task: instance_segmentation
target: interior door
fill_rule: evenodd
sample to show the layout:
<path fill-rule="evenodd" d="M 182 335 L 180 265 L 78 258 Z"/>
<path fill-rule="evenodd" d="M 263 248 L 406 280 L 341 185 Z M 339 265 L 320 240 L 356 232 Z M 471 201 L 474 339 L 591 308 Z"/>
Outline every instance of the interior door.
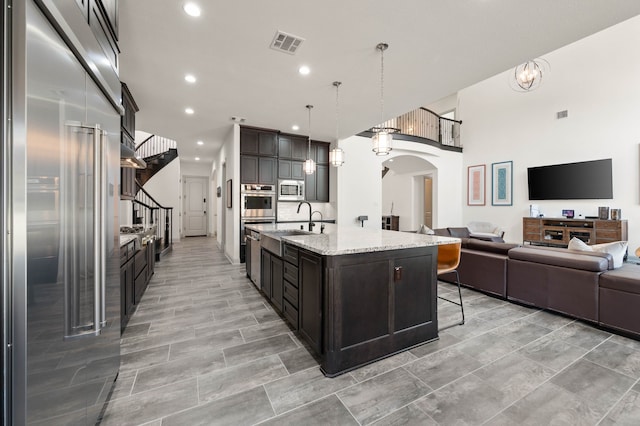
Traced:
<path fill-rule="evenodd" d="M 433 228 L 433 182 L 431 177 L 424 177 L 424 205 L 423 222 L 428 228 Z"/>
<path fill-rule="evenodd" d="M 183 227 L 185 236 L 205 236 L 207 233 L 207 213 L 206 215 L 208 190 L 207 186 L 208 182 L 206 177 L 185 177 L 184 182 L 183 205 L 184 203 L 183 218 Z"/>

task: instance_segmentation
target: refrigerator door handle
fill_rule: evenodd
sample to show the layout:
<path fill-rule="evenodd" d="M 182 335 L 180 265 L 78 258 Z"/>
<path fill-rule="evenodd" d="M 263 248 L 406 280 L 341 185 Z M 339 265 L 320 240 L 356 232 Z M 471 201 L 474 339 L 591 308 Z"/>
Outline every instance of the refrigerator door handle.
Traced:
<path fill-rule="evenodd" d="M 93 281 L 92 285 L 93 295 L 93 304 L 92 321 L 85 324 L 78 324 L 77 320 L 81 314 L 81 304 L 77 303 L 79 298 L 77 285 L 67 289 L 67 298 L 72 301 L 65 304 L 67 323 L 64 340 L 100 335 L 102 329 L 106 324 L 105 290 L 106 276 L 106 214 L 105 210 L 106 204 L 106 158 L 104 142 L 104 133 L 99 124 L 87 125 L 77 122 L 67 122 L 66 124 L 73 132 L 93 136 L 84 142 L 92 145 L 93 153 L 91 160 L 93 164 L 93 183 L 92 187 L 93 197 L 93 230 Z"/>
<path fill-rule="evenodd" d="M 104 206 L 103 206 L 105 195 L 104 190 L 105 170 L 103 146 L 102 147 L 103 133 L 98 123 L 93 126 L 94 164 L 94 187 L 93 191 L 94 195 L 94 259 L 94 329 L 95 335 L 99 335 L 104 324 L 105 313 L 104 304 L 105 296 L 104 292 L 105 274 L 105 257 Z"/>

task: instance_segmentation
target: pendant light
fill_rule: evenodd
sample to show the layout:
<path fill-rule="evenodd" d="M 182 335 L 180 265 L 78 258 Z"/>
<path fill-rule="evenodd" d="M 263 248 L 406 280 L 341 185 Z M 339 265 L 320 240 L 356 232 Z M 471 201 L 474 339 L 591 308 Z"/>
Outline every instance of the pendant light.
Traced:
<path fill-rule="evenodd" d="M 314 173 L 316 169 L 316 164 L 311 158 L 311 110 L 313 107 L 313 105 L 305 105 L 308 110 L 308 154 L 307 159 L 304 163 L 303 167 L 304 171 L 308 176 Z"/>
<path fill-rule="evenodd" d="M 372 150 L 376 155 L 381 156 L 388 155 L 392 149 L 392 140 L 393 140 L 391 132 L 396 129 L 385 127 L 383 126 L 384 120 L 384 51 L 389 47 L 387 43 L 379 43 L 375 48 L 380 51 L 381 55 L 380 104 L 381 117 L 380 126 L 372 129 L 375 133 L 372 139 Z"/>
<path fill-rule="evenodd" d="M 344 162 L 344 151 L 338 147 L 339 135 L 339 88 L 342 83 L 338 81 L 334 81 L 333 85 L 336 89 L 336 138 L 335 142 L 337 146 L 329 152 L 329 160 L 332 166 L 337 167 L 341 166 Z"/>
<path fill-rule="evenodd" d="M 542 84 L 543 76 L 548 76 L 550 69 L 549 63 L 545 60 L 541 58 L 537 58 L 519 65 L 515 68 L 512 75 L 510 75 L 510 85 L 513 90 L 520 92 L 529 92 L 535 90 Z"/>

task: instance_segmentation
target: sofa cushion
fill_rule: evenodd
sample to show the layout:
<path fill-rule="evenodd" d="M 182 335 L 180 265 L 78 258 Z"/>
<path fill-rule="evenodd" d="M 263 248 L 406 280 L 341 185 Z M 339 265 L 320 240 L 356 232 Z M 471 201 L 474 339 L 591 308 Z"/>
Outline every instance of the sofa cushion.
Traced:
<path fill-rule="evenodd" d="M 591 247 L 586 243 L 580 239 L 575 237 L 573 237 L 569 242 L 569 243 L 567 248 L 571 250 L 592 251 L 593 251 Z"/>
<path fill-rule="evenodd" d="M 471 238 L 467 241 L 466 248 L 468 249 L 481 251 L 498 254 L 507 255 L 508 251 L 513 248 L 518 247 L 520 245 L 510 243 L 485 241 Z"/>
<path fill-rule="evenodd" d="M 600 276 L 599 286 L 602 288 L 606 288 L 633 293 L 640 294 L 640 266 L 632 264 L 624 264 L 623 266 L 617 269 L 606 272 Z"/>
<path fill-rule="evenodd" d="M 438 236 L 450 237 L 451 236 L 448 229 L 446 228 L 435 228 L 437 229 L 433 229 L 435 235 Z"/>
<path fill-rule="evenodd" d="M 628 242 L 624 241 L 620 241 L 616 242 L 607 243 L 592 245 L 591 247 L 594 252 L 608 253 L 612 255 L 614 263 L 614 268 L 619 268 L 623 266 L 624 259 L 627 249 Z"/>
<path fill-rule="evenodd" d="M 627 242 L 623 241 L 599 244 L 589 246 L 586 243 L 575 237 L 570 240 L 568 247 L 569 250 L 578 250 L 588 252 L 598 252 L 611 254 L 613 261 L 613 268 L 618 268 L 622 266 L 627 249 Z"/>
<path fill-rule="evenodd" d="M 432 229 L 423 224 L 422 223 L 417 231 L 418 234 L 434 235 L 436 233 Z"/>
<path fill-rule="evenodd" d="M 450 227 L 448 228 L 447 229 L 451 237 L 462 238 L 468 238 L 470 237 L 470 233 L 468 228 L 464 227 Z"/>
<path fill-rule="evenodd" d="M 603 272 L 608 270 L 612 261 L 611 255 L 606 253 L 584 252 L 564 249 L 560 249 L 536 247 L 517 247 L 512 249 L 508 253 L 510 259 L 518 260 L 569 268 L 595 272 Z"/>

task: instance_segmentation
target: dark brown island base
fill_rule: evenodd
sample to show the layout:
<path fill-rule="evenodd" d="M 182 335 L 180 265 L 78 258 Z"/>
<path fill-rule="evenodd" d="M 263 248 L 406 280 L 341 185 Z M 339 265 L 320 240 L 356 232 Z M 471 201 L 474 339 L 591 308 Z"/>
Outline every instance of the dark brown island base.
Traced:
<path fill-rule="evenodd" d="M 344 228 L 328 224 L 323 233 L 305 233 L 285 231 L 293 225 L 275 225 L 253 225 L 250 229 L 261 234 L 262 256 L 261 278 L 257 281 L 263 293 L 299 333 L 320 360 L 321 369 L 326 376 L 334 377 L 366 364 L 438 338 L 437 307 L 437 245 L 458 242 L 459 239 L 363 228 Z"/>

